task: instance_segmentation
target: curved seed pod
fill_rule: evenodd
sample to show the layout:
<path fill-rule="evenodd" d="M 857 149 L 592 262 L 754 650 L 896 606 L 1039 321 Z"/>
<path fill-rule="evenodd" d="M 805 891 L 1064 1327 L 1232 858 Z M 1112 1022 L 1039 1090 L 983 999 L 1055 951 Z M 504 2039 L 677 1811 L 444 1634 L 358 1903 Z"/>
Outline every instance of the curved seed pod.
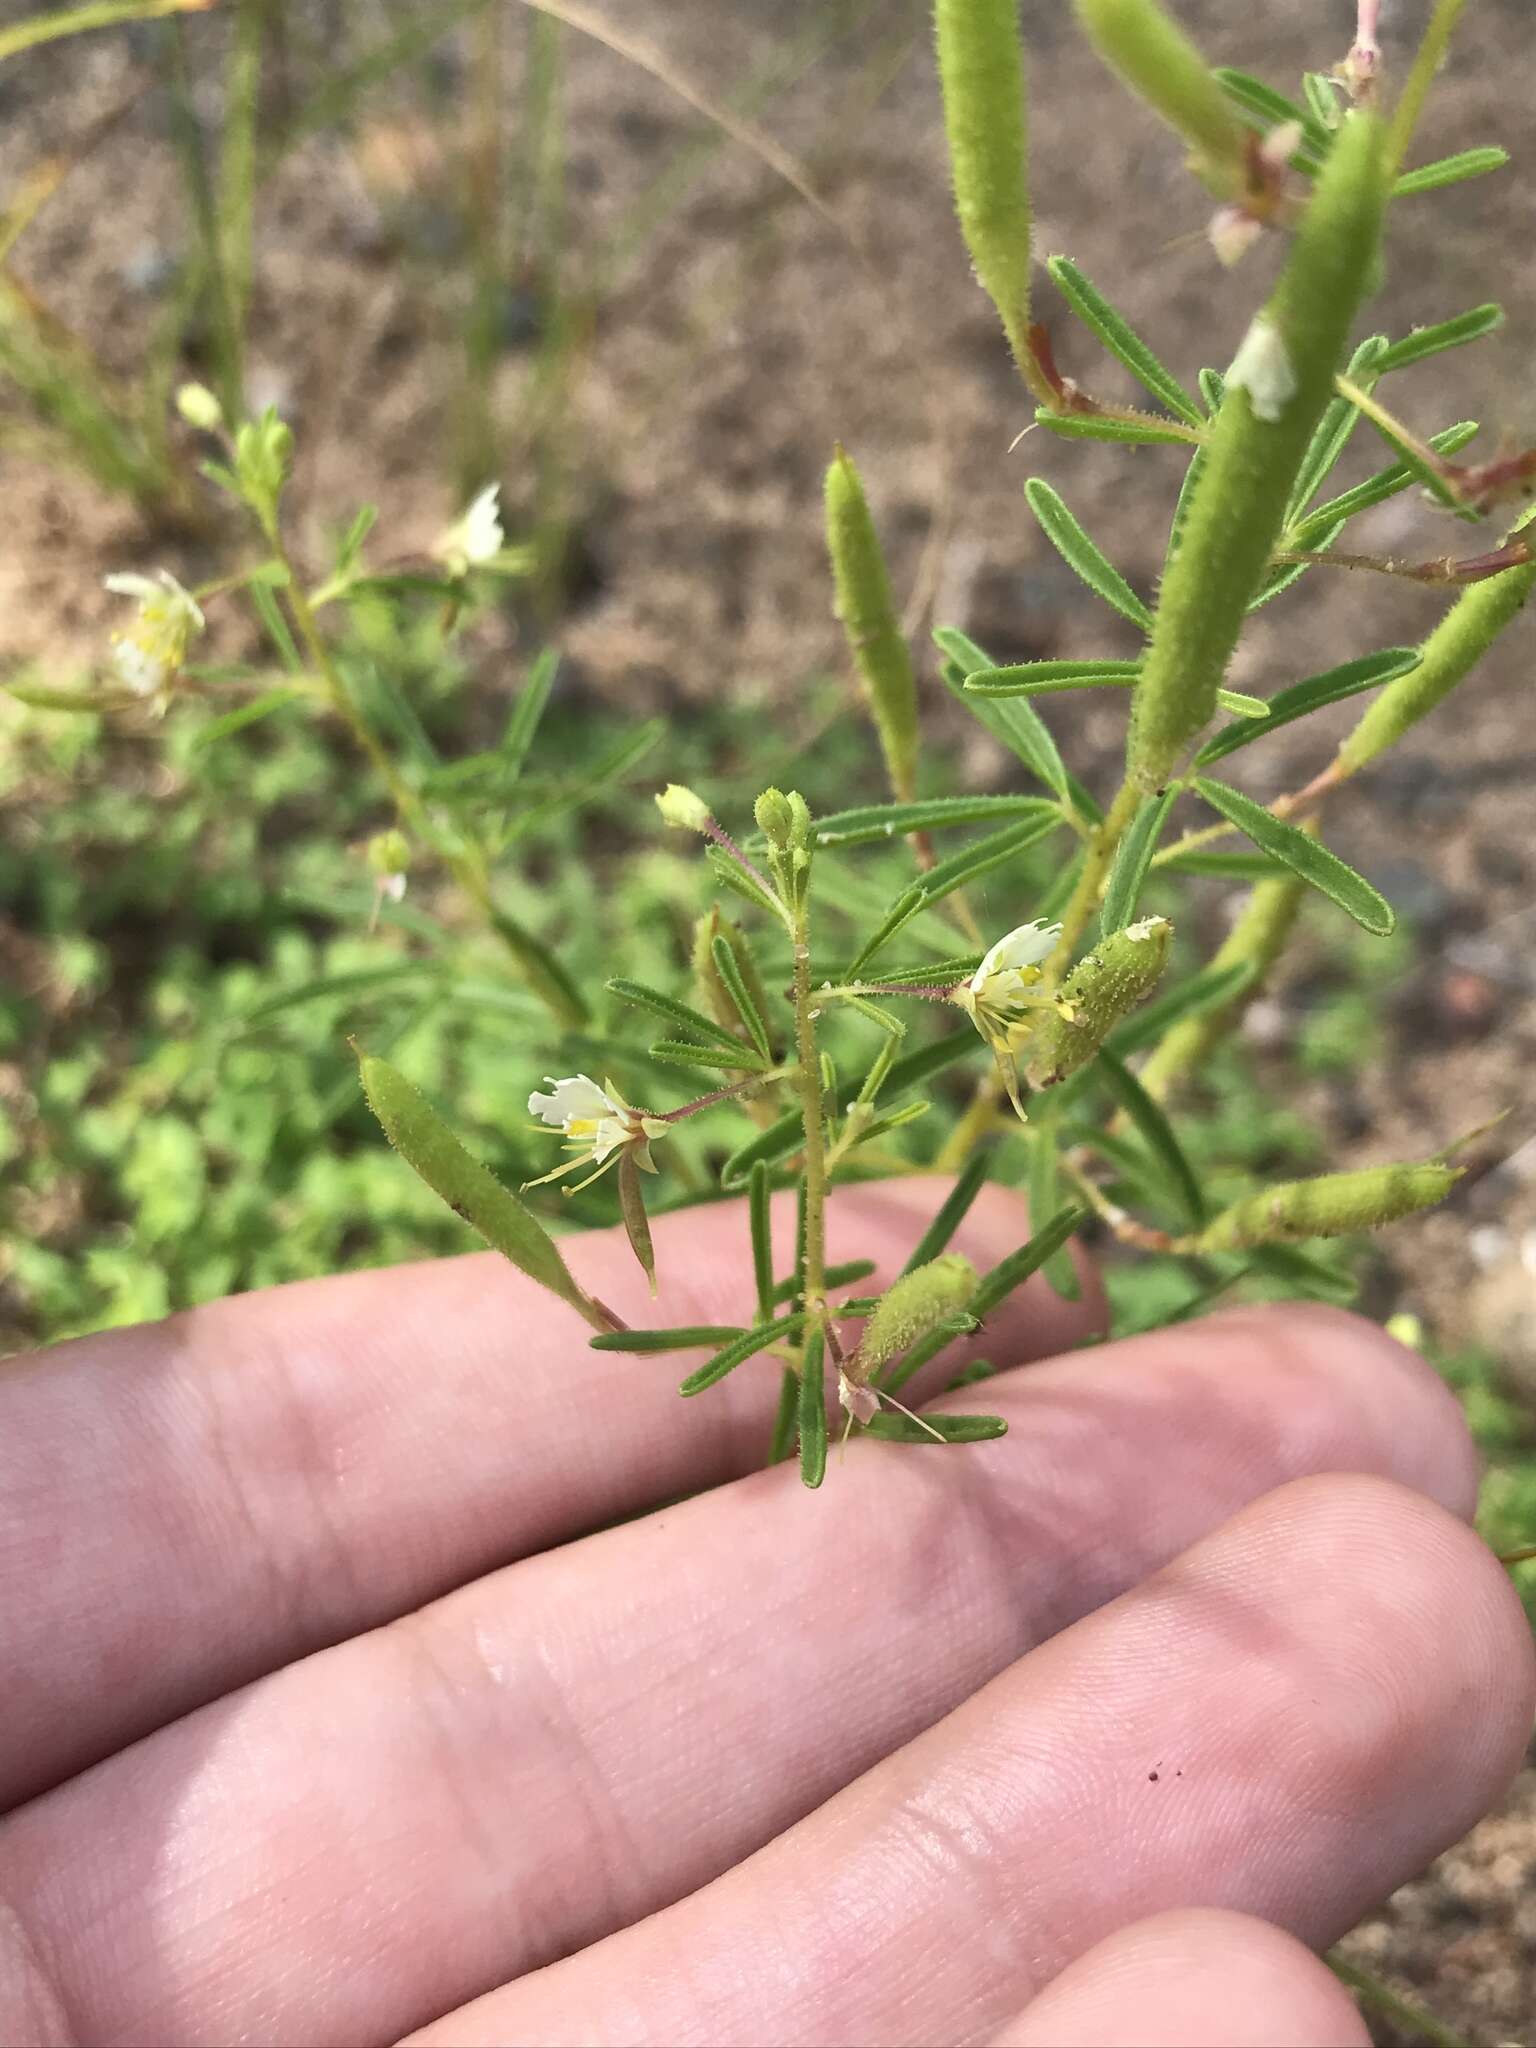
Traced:
<path fill-rule="evenodd" d="M 879 1300 L 866 1327 L 858 1352 L 847 1368 L 847 1378 L 855 1385 L 866 1384 L 874 1373 L 964 1307 L 976 1290 L 979 1278 L 971 1261 L 959 1253 L 945 1253 L 897 1279 Z"/>
<path fill-rule="evenodd" d="M 1337 765 L 1342 774 L 1352 774 L 1396 742 L 1413 725 L 1435 708 L 1468 674 L 1499 634 L 1517 617 L 1536 587 L 1536 561 L 1509 569 L 1465 590 L 1424 644 L 1420 665 L 1386 686 L 1339 749 Z"/>
<path fill-rule="evenodd" d="M 1127 773 L 1144 793 L 1162 787 L 1183 751 L 1215 715 L 1218 690 L 1279 535 L 1289 494 L 1331 393 L 1356 311 L 1375 274 L 1385 187 L 1382 129 L 1374 116 L 1360 112 L 1349 117 L 1320 175 L 1278 287 L 1238 360 L 1245 382 L 1229 384 L 1208 443 L 1179 546 L 1166 575 L 1132 712 Z"/>
<path fill-rule="evenodd" d="M 1028 179 L 1028 135 L 1023 61 L 1016 0 L 934 0 L 936 42 L 954 197 L 961 228 L 978 279 L 998 310 L 1012 352 L 1031 389 L 1036 389 L 1037 374 L 1029 345 L 1032 226 Z M 1054 403 L 1049 390 L 1035 390 L 1045 404 Z"/>
<path fill-rule="evenodd" d="M 834 573 L 837 614 L 843 624 L 851 652 L 866 684 L 892 790 L 899 800 L 910 801 L 915 794 L 918 751 L 918 723 L 916 685 L 909 651 L 899 626 L 884 558 L 857 468 L 839 444 L 825 479 L 826 540 Z"/>
<path fill-rule="evenodd" d="M 1153 0 L 1076 0 L 1079 19 L 1103 60 L 1191 146 L 1191 166 L 1216 195 L 1227 200 L 1241 196 L 1245 185 L 1248 133 L 1197 47 Z"/>
<path fill-rule="evenodd" d="M 1466 1170 L 1435 1161 L 1421 1164 L 1391 1165 L 1283 1183 L 1239 1202 L 1220 1214 L 1187 1248 L 1201 1252 L 1235 1251 L 1265 1245 L 1344 1235 L 1385 1225 L 1439 1203 Z"/>
<path fill-rule="evenodd" d="M 1047 1013 L 1028 1041 L 1027 1081 L 1034 1088 L 1046 1088 L 1065 1079 L 1091 1059 L 1114 1026 L 1145 998 L 1164 971 L 1173 928 L 1167 919 L 1156 915 L 1128 926 L 1105 939 L 1072 970 L 1059 991 L 1056 1007 Z"/>

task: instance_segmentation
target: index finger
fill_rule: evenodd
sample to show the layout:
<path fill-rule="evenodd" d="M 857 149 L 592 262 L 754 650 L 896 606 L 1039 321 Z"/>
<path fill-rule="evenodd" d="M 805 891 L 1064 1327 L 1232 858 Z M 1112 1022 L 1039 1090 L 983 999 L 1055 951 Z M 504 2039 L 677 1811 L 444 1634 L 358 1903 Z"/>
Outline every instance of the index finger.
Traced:
<path fill-rule="evenodd" d="M 8 1673 L 7 1742 L 0 1754 L 0 1805 L 14 1804 L 233 1686 L 408 1610 L 485 1571 L 671 1496 L 708 1487 L 764 1461 L 780 1375 L 776 1360 L 759 1358 L 696 1402 L 679 1403 L 677 1359 L 594 1353 L 574 1316 L 491 1253 L 291 1286 L 194 1310 L 163 1323 L 71 1342 L 0 1375 L 0 1658 Z M 628 1318 L 655 1326 L 748 1320 L 755 1296 L 741 1204 L 660 1218 L 654 1232 L 664 1289 L 653 1304 L 619 1232 L 595 1233 L 569 1246 L 579 1276 Z M 944 1195 L 945 1183 L 919 1178 L 839 1194 L 828 1217 L 833 1258 L 875 1257 L 878 1284 L 895 1274 Z M 1037 1280 L 991 1320 L 987 1345 L 1000 1364 L 1067 1349 L 1092 1328 L 1100 1297 L 1069 1305 Z M 1023 1206 L 1002 1188 L 985 1190 L 956 1241 L 982 1265 L 1002 1257 L 1028 1234 Z M 787 1260 L 792 1208 L 778 1204 L 774 1228 Z"/>

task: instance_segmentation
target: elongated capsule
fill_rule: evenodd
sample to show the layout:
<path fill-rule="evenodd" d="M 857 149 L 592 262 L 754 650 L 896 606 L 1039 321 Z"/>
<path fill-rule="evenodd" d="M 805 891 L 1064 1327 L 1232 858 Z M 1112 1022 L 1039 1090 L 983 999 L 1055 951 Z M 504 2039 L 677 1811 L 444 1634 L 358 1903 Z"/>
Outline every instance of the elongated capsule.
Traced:
<path fill-rule="evenodd" d="M 1189 1248 L 1202 1252 L 1235 1251 L 1264 1245 L 1338 1236 L 1389 1224 L 1443 1201 L 1465 1170 L 1436 1161 L 1419 1164 L 1388 1165 L 1279 1184 L 1233 1205 L 1214 1220 Z"/>
<path fill-rule="evenodd" d="M 1244 191 L 1248 133 L 1197 47 L 1154 0 L 1076 0 L 1079 19 L 1104 61 L 1171 127 L 1191 145 L 1191 166 L 1217 196 L 1231 200 Z"/>
<path fill-rule="evenodd" d="M 848 1378 L 855 1384 L 866 1384 L 875 1372 L 965 1306 L 975 1292 L 979 1279 L 971 1261 L 959 1253 L 945 1253 L 899 1278 L 886 1291 L 872 1313 L 856 1356 L 849 1365 Z"/>
<path fill-rule="evenodd" d="M 883 553 L 856 466 L 839 445 L 825 479 L 826 540 L 835 580 L 837 613 L 843 625 L 850 650 L 866 686 L 893 793 L 903 801 L 915 795 L 919 739 L 916 685 L 909 649 L 900 628 Z"/>
<path fill-rule="evenodd" d="M 1063 1080 L 1089 1062 L 1114 1027 L 1149 994 L 1164 970 L 1173 928 L 1166 918 L 1155 916 L 1139 920 L 1106 938 L 1072 970 L 1059 991 L 1055 1007 L 1045 1012 L 1029 1041 L 1026 1077 L 1031 1087 L 1046 1088 Z"/>

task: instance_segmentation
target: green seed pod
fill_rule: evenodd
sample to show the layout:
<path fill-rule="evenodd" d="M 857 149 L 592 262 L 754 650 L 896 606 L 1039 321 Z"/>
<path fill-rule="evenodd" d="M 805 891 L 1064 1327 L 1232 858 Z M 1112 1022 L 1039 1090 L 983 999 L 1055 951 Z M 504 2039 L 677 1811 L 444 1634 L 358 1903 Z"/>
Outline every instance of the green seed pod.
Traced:
<path fill-rule="evenodd" d="M 782 850 L 788 847 L 791 841 L 794 820 L 789 802 L 781 791 L 771 787 L 759 795 L 754 804 L 754 814 L 757 825 L 773 847 Z"/>
<path fill-rule="evenodd" d="M 839 445 L 825 479 L 827 542 L 835 579 L 837 614 L 843 624 L 852 654 L 866 685 L 893 793 L 899 800 L 911 800 L 915 793 L 918 741 L 916 686 L 908 647 L 897 622 L 891 588 L 880 545 L 857 468 Z"/>
<path fill-rule="evenodd" d="M 1137 788 L 1150 793 L 1163 785 L 1186 747 L 1211 721 L 1225 672 L 1279 535 L 1289 494 L 1326 404 L 1359 305 L 1374 276 L 1385 190 L 1381 125 L 1370 113 L 1350 115 L 1320 175 L 1278 288 L 1239 355 L 1240 381 L 1229 386 L 1211 434 L 1179 547 L 1165 578 L 1141 679 L 1133 700 L 1127 771 Z"/>
<path fill-rule="evenodd" d="M 1163 972 L 1173 928 L 1167 919 L 1157 916 L 1139 920 L 1106 938 L 1074 968 L 1061 987 L 1055 1008 L 1047 1012 L 1027 1043 L 1026 1077 L 1031 1087 L 1044 1088 L 1062 1081 L 1091 1059 L 1114 1026 L 1147 996 Z"/>
<path fill-rule="evenodd" d="M 1010 347 L 1028 383 L 1035 389 L 1035 370 L 1029 346 L 1032 224 L 1028 180 L 1028 139 L 1023 58 L 1015 0 L 935 0 L 936 44 L 954 196 L 961 229 L 979 282 L 997 307 Z M 1048 403 L 1049 391 L 1036 391 Z"/>
<path fill-rule="evenodd" d="M 1218 198 L 1234 199 L 1243 192 L 1248 144 L 1246 130 L 1197 47 L 1153 0 L 1077 0 L 1077 13 L 1085 31 L 1107 65 L 1192 147 L 1191 166 Z"/>
<path fill-rule="evenodd" d="M 1338 1236 L 1382 1226 L 1439 1203 L 1450 1191 L 1465 1170 L 1436 1161 L 1421 1164 L 1391 1165 L 1283 1183 L 1239 1202 L 1220 1214 L 1187 1248 L 1199 1252 L 1236 1251 L 1269 1244 Z"/>
<path fill-rule="evenodd" d="M 1146 1091 L 1161 1101 L 1179 1076 L 1198 1065 L 1231 1032 L 1271 971 L 1287 943 L 1308 885 L 1299 876 L 1289 874 L 1255 884 L 1235 925 L 1208 965 L 1213 973 L 1246 965 L 1254 970 L 1245 986 L 1231 1000 L 1177 1022 L 1143 1063 L 1139 1077 Z"/>
<path fill-rule="evenodd" d="M 1352 774 L 1403 737 L 1407 730 L 1434 709 L 1463 680 L 1502 631 L 1517 617 L 1536 587 L 1536 561 L 1510 569 L 1466 589 L 1424 644 L 1419 666 L 1393 681 L 1379 694 L 1339 750 L 1337 764 L 1344 773 Z"/>
<path fill-rule="evenodd" d="M 945 1253 L 897 1279 L 880 1299 L 871 1316 L 858 1351 L 848 1369 L 848 1378 L 855 1384 L 866 1384 L 875 1372 L 965 1307 L 977 1288 L 978 1278 L 974 1265 L 960 1253 Z"/>

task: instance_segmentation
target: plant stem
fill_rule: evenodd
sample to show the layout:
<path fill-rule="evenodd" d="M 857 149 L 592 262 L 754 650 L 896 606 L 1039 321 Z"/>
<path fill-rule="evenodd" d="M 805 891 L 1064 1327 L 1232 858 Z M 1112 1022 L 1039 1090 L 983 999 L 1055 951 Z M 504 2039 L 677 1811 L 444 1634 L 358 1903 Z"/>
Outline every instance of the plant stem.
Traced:
<path fill-rule="evenodd" d="M 1061 918 L 1061 937 L 1047 965 L 1047 981 L 1053 986 L 1070 962 L 1077 941 L 1097 909 L 1100 892 L 1122 838 L 1142 800 L 1142 792 L 1128 776 L 1090 840 L 1076 885 Z"/>
<path fill-rule="evenodd" d="M 1433 2015 L 1398 1994 L 1375 1976 L 1342 1957 L 1336 1949 L 1328 1952 L 1325 1959 L 1333 1972 L 1362 2002 L 1407 2031 L 1418 2035 L 1433 2048 L 1467 2048 L 1463 2038 Z"/>
<path fill-rule="evenodd" d="M 825 1209 L 827 1186 L 823 1093 L 811 990 L 808 910 L 803 895 L 794 908 L 794 966 L 793 997 L 799 1070 L 799 1089 L 804 1128 L 803 1170 L 804 1198 L 804 1273 L 803 1304 L 806 1314 L 805 1342 L 825 1319 Z"/>
<path fill-rule="evenodd" d="M 1393 174 L 1401 169 L 1412 140 L 1433 80 L 1446 53 L 1450 38 L 1465 4 L 1465 0 L 1440 0 L 1425 31 L 1391 122 L 1388 135 L 1388 165 Z"/>

